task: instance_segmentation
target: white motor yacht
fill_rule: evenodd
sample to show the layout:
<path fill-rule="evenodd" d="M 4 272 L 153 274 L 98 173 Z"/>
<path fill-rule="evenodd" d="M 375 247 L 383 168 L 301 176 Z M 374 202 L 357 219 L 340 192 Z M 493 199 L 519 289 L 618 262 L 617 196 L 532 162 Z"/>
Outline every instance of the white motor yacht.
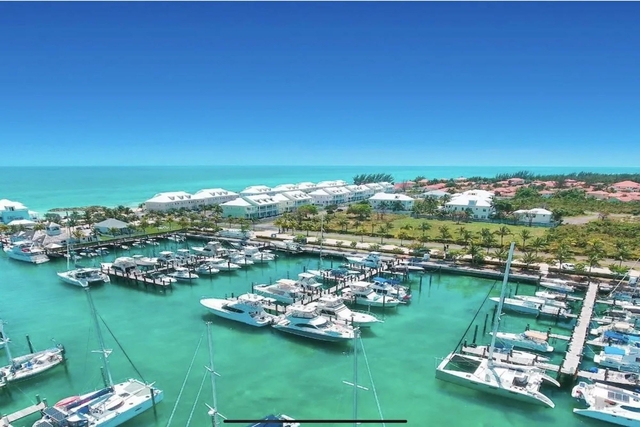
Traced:
<path fill-rule="evenodd" d="M 514 298 L 505 298 L 503 305 L 504 310 L 508 310 L 519 313 L 528 314 L 538 314 L 542 306 L 541 304 Z M 497 304 L 501 301 L 499 297 L 492 297 L 491 300 Z"/>
<path fill-rule="evenodd" d="M 220 272 L 220 270 L 216 268 L 213 264 L 209 263 L 205 263 L 198 266 L 195 270 L 196 274 L 208 275 L 212 275 L 216 274 Z"/>
<path fill-rule="evenodd" d="M 578 399 L 586 404 L 588 408 L 574 408 L 573 411 L 576 414 L 599 420 L 620 426 L 637 427 L 640 423 L 640 394 L 620 388 L 600 383 L 589 384 L 581 382 L 572 389 L 572 397 Z"/>
<path fill-rule="evenodd" d="M 398 285 L 394 285 L 389 281 L 385 279 L 381 278 L 375 278 L 371 284 L 371 288 L 379 295 L 383 295 L 390 296 L 402 301 L 406 302 L 410 302 L 412 297 L 407 288 L 403 286 Z"/>
<path fill-rule="evenodd" d="M 108 275 L 104 273 L 98 268 L 80 268 L 71 270 L 64 272 L 58 272 L 57 274 L 60 279 L 66 283 L 81 287 L 96 284 L 109 283 L 110 279 Z"/>
<path fill-rule="evenodd" d="M 160 263 L 170 264 L 168 263 L 176 264 L 180 262 L 179 256 L 178 258 L 175 253 L 171 251 L 161 251 L 158 256 L 157 259 Z"/>
<path fill-rule="evenodd" d="M 370 268 L 379 268 L 382 264 L 381 257 L 379 252 L 371 252 L 366 256 L 347 256 L 346 258 L 349 263 Z"/>
<path fill-rule="evenodd" d="M 200 300 L 201 305 L 208 309 L 212 314 L 223 318 L 240 322 L 253 326 L 262 327 L 269 325 L 280 319 L 279 317 L 268 313 L 264 310 L 264 305 L 275 303 L 275 300 L 258 295 L 249 293 L 241 295 L 236 298 L 219 299 L 215 298 L 208 298 Z"/>
<path fill-rule="evenodd" d="M 343 290 L 342 293 L 343 297 L 348 300 L 352 300 L 355 304 L 373 307 L 389 307 L 387 308 L 397 307 L 402 301 L 390 296 L 382 295 L 377 294 L 371 287 L 371 283 L 361 282 L 354 282 L 349 284 L 349 287 Z"/>
<path fill-rule="evenodd" d="M 540 281 L 540 286 L 557 291 L 562 292 L 569 293 L 575 291 L 574 287 L 568 284 L 567 280 L 557 279 L 545 279 Z"/>
<path fill-rule="evenodd" d="M 503 343 L 514 347 L 542 352 L 553 352 L 554 348 L 548 344 L 548 337 L 546 333 L 529 330 L 522 333 L 518 333 L 496 332 L 496 339 Z"/>
<path fill-rule="evenodd" d="M 370 327 L 376 323 L 381 323 L 383 322 L 371 314 L 357 311 L 353 311 L 348 308 L 340 297 L 332 295 L 327 295 L 320 297 L 319 301 L 306 304 L 309 306 L 316 309 L 322 315 L 348 323 L 361 328 Z"/>
<path fill-rule="evenodd" d="M 245 255 L 246 258 L 257 264 L 263 263 L 267 263 L 275 260 L 275 255 L 267 250 L 263 250 L 261 251 L 258 247 L 254 246 L 245 246 L 242 251 Z"/>
<path fill-rule="evenodd" d="M 303 272 L 298 274 L 298 280 L 295 281 L 298 285 L 304 288 L 305 290 L 310 291 L 321 289 L 322 283 L 317 281 L 315 275 L 311 273 L 307 272 Z"/>
<path fill-rule="evenodd" d="M 594 362 L 603 367 L 616 369 L 622 371 L 634 372 L 636 373 L 640 372 L 640 347 L 626 345 L 628 346 L 608 346 L 604 347 L 604 350 L 597 354 L 595 354 L 593 358 Z"/>
<path fill-rule="evenodd" d="M 304 289 L 300 286 L 296 285 L 294 281 L 285 279 L 274 282 L 276 283 L 269 285 L 254 285 L 253 292 L 263 296 L 275 299 L 277 301 L 287 304 L 291 304 L 302 299 L 305 295 Z"/>
<path fill-rule="evenodd" d="M 228 257 L 231 262 L 240 266 L 241 267 L 247 267 L 253 265 L 254 263 L 252 260 L 245 257 L 244 253 L 237 251 L 233 251 L 235 252 L 230 252 Z"/>
<path fill-rule="evenodd" d="M 205 246 L 201 247 L 191 247 L 192 251 L 197 254 L 202 256 L 206 256 L 215 258 L 226 254 L 226 250 L 222 248 L 221 242 L 217 241 L 209 241 Z"/>
<path fill-rule="evenodd" d="M 512 298 L 536 304 L 551 306 L 566 309 L 568 309 L 568 305 L 565 301 L 561 301 L 554 299 L 549 299 L 541 297 L 536 296 L 516 295 Z"/>
<path fill-rule="evenodd" d="M 174 271 L 168 274 L 168 276 L 176 279 L 179 281 L 189 281 L 194 280 L 199 278 L 199 276 L 188 269 L 183 267 L 176 267 Z"/>
<path fill-rule="evenodd" d="M 8 257 L 15 260 L 37 264 L 41 264 L 50 261 L 44 250 L 33 243 L 32 241 L 23 241 L 15 242 L 10 246 L 4 246 L 4 251 Z"/>
<path fill-rule="evenodd" d="M 610 331 L 633 336 L 640 336 L 640 330 L 636 329 L 632 323 L 626 322 L 614 322 L 609 324 L 600 326 L 596 328 L 590 330 L 590 334 L 597 336 L 606 333 L 604 332 Z"/>
<path fill-rule="evenodd" d="M 300 305 L 294 305 L 289 307 L 286 314 L 283 318 L 273 325 L 275 329 L 296 335 L 323 341 L 336 342 L 350 340 L 354 338 L 355 332 L 354 328 L 348 325 L 337 323 L 321 315 L 312 307 Z"/>
<path fill-rule="evenodd" d="M 147 257 L 139 254 L 135 254 L 137 255 L 132 255 L 132 257 L 135 261 L 135 263 L 139 266 L 155 266 L 158 262 L 158 258 Z"/>
<path fill-rule="evenodd" d="M 227 260 L 219 258 L 215 258 L 208 260 L 207 264 L 221 271 L 235 271 L 240 269 L 241 267 L 237 264 L 231 261 L 232 260 Z"/>

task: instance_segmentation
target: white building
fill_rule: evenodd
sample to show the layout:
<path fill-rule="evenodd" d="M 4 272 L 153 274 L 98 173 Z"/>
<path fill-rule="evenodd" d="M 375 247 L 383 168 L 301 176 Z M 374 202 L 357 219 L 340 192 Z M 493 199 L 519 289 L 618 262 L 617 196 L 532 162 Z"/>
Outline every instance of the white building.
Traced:
<path fill-rule="evenodd" d="M 412 211 L 415 200 L 407 195 L 401 194 L 395 194 L 380 192 L 372 196 L 369 201 L 373 209 L 377 210 L 381 209 L 382 204 L 386 202 L 386 209 L 392 211 L 392 210 L 399 211 Z"/>
<path fill-rule="evenodd" d="M 197 207 L 197 201 L 193 199 L 192 195 L 183 191 L 176 192 L 169 192 L 159 193 L 145 202 L 145 209 L 148 211 L 167 211 L 173 209 L 179 209 L 183 208 L 190 209 Z"/>
<path fill-rule="evenodd" d="M 240 197 L 231 201 L 221 204 L 223 218 L 229 218 L 227 217 L 246 219 L 250 219 L 254 217 L 257 211 L 257 207 L 243 198 Z"/>
<path fill-rule="evenodd" d="M 309 194 L 313 199 L 313 204 L 322 207 L 333 205 L 344 205 L 348 203 L 350 198 L 350 191 L 345 187 L 326 187 L 310 192 Z"/>
<path fill-rule="evenodd" d="M 342 180 L 335 180 L 331 181 L 322 181 L 316 184 L 316 188 L 319 189 L 343 187 L 347 185 L 347 182 L 346 182 Z"/>
<path fill-rule="evenodd" d="M 445 210 L 449 212 L 465 212 L 469 209 L 473 218 L 478 219 L 487 219 L 493 213 L 492 202 L 494 195 L 492 192 L 481 190 L 470 190 L 462 193 L 457 193 L 453 195 L 450 201 L 445 204 Z"/>
<path fill-rule="evenodd" d="M 367 200 L 375 194 L 375 191 L 369 187 L 364 185 L 347 185 L 346 188 L 351 192 L 349 202 L 355 203 L 360 201 Z"/>
<path fill-rule="evenodd" d="M 368 183 L 363 185 L 369 188 L 373 191 L 374 191 L 374 194 L 387 192 L 385 191 L 385 187 L 378 183 Z"/>
<path fill-rule="evenodd" d="M 261 194 L 243 197 L 240 197 L 234 200 L 221 204 L 224 217 L 229 217 L 249 219 L 259 219 L 277 216 L 279 212 L 280 201 L 275 199 L 274 196 L 266 194 Z"/>
<path fill-rule="evenodd" d="M 270 195 L 274 194 L 273 190 L 269 187 L 262 185 L 257 185 L 255 186 L 250 186 L 246 188 L 240 192 L 240 196 L 244 197 L 248 196 L 263 195 Z"/>
<path fill-rule="evenodd" d="M 520 221 L 532 224 L 548 224 L 552 222 L 553 217 L 553 213 L 548 210 L 540 208 L 536 208 L 528 210 L 519 210 L 512 212 L 518 219 Z"/>
<path fill-rule="evenodd" d="M 207 205 L 217 205 L 239 198 L 237 193 L 220 188 L 214 188 L 212 189 L 204 189 L 200 190 L 193 195 L 192 198 L 198 206 Z"/>
<path fill-rule="evenodd" d="M 294 184 L 283 184 L 275 186 L 271 189 L 274 194 L 298 190 L 298 185 Z"/>
<path fill-rule="evenodd" d="M 313 198 L 308 194 L 302 191 L 299 190 L 295 191 L 291 191 L 280 193 L 294 202 L 294 210 L 300 207 L 300 206 L 313 204 Z"/>
<path fill-rule="evenodd" d="M 7 224 L 13 221 L 18 220 L 30 220 L 31 216 L 29 211 L 26 206 L 19 202 L 15 202 L 7 199 L 0 199 L 0 222 Z"/>
<path fill-rule="evenodd" d="M 315 184 L 311 182 L 302 182 L 298 184 L 297 185 L 297 189 L 301 191 L 308 192 L 310 192 L 316 189 L 316 184 Z"/>
<path fill-rule="evenodd" d="M 394 193 L 395 191 L 395 186 L 392 184 L 388 182 L 380 182 L 376 183 L 381 187 L 382 187 L 382 191 L 388 193 Z"/>
<path fill-rule="evenodd" d="M 295 201 L 287 197 L 283 193 L 276 193 L 272 197 L 277 203 L 278 215 L 288 212 L 293 212 L 295 209 Z"/>

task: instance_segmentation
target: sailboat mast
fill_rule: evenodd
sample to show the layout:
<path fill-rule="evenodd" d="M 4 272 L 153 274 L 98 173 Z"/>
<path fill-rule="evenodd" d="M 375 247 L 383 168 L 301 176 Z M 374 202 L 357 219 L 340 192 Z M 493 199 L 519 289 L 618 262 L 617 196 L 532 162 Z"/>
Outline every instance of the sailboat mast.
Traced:
<path fill-rule="evenodd" d="M 99 343 L 105 370 L 107 375 L 108 384 L 110 388 L 114 385 L 111 373 L 109 366 L 108 357 L 108 353 L 106 349 L 103 337 L 99 323 L 97 314 L 93 300 L 88 285 L 82 285 L 85 289 L 90 307 L 91 312 L 95 325 L 97 333 Z"/>
<path fill-rule="evenodd" d="M 213 355 L 213 345 L 211 333 L 211 322 L 207 322 L 207 333 L 209 352 L 209 365 L 212 393 L 212 398 L 213 408 L 211 412 L 212 420 L 212 426 L 217 427 L 218 426 L 217 411 L 217 396 L 215 382 L 215 375 Z"/>
<path fill-rule="evenodd" d="M 494 322 L 490 347 L 489 349 L 488 362 L 489 366 L 493 365 L 493 358 L 496 336 L 498 329 L 504 301 L 509 275 L 512 260 L 515 247 L 515 242 L 511 242 L 503 280 L 499 302 L 497 308 L 497 318 L 495 322 Z"/>
<path fill-rule="evenodd" d="M 69 224 L 69 214 L 67 211 L 67 228 L 68 236 L 66 240 L 67 252 L 67 271 L 71 270 L 70 269 L 70 248 L 69 248 L 71 237 L 71 232 Z"/>
<path fill-rule="evenodd" d="M 0 319 L 0 338 L 1 338 L 5 340 L 5 349 L 9 363 L 12 364 L 12 355 L 10 349 L 10 341 L 6 334 L 4 330 L 4 321 Z"/>
<path fill-rule="evenodd" d="M 357 348 L 359 333 L 359 328 L 354 329 L 354 340 L 353 344 L 354 348 L 354 362 L 353 385 L 353 413 L 354 427 L 358 425 L 357 421 L 358 413 L 357 402 L 358 380 L 358 375 L 357 352 Z"/>

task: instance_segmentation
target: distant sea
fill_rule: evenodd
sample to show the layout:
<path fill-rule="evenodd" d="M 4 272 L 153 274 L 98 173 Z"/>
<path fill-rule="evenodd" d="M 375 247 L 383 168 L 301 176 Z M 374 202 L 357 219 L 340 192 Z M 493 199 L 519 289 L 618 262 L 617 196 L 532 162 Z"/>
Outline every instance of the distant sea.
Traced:
<path fill-rule="evenodd" d="M 363 173 L 390 173 L 396 182 L 414 178 L 420 175 L 430 178 L 454 178 L 464 176 L 481 176 L 492 177 L 500 173 L 510 173 L 525 170 L 540 174 L 567 173 L 585 171 L 604 173 L 640 173 L 640 168 L 584 167 L 558 167 L 484 166 L 480 167 L 464 166 L 152 166 L 129 167 L 0 167 L 0 197 L 22 202 L 31 210 L 42 213 L 54 208 L 75 207 L 94 205 L 113 206 L 122 205 L 134 207 L 160 192 L 171 191 L 195 192 L 204 188 L 223 188 L 237 192 L 251 185 L 261 185 L 274 186 L 279 184 L 340 179 L 351 182 L 355 175 Z"/>

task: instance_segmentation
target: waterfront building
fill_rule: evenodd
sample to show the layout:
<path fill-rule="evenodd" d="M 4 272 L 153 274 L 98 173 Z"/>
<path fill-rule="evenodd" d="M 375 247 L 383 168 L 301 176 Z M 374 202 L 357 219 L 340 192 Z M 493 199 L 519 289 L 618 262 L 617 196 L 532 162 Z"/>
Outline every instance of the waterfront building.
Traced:
<path fill-rule="evenodd" d="M 350 196 L 351 192 L 344 186 L 338 187 L 327 187 L 315 190 L 309 193 L 313 200 L 314 205 L 323 207 L 333 205 L 346 205 L 350 200 Z"/>
<path fill-rule="evenodd" d="M 281 184 L 276 186 L 271 189 L 274 194 L 286 192 L 290 191 L 294 191 L 298 190 L 298 185 L 296 184 Z"/>
<path fill-rule="evenodd" d="M 308 192 L 306 193 L 313 191 L 317 188 L 315 183 L 310 182 L 302 182 L 298 184 L 297 185 L 297 189 L 301 191 Z"/>
<path fill-rule="evenodd" d="M 223 217 L 229 217 L 247 219 L 259 219 L 273 217 L 279 215 L 279 208 L 282 204 L 281 199 L 276 199 L 272 196 L 267 194 L 260 194 L 244 197 L 240 197 L 220 205 L 223 211 Z"/>
<path fill-rule="evenodd" d="M 250 186 L 246 188 L 239 193 L 241 197 L 260 195 L 271 195 L 275 194 L 273 190 L 269 187 L 262 185 L 257 185 L 255 186 Z"/>
<path fill-rule="evenodd" d="M 194 209 L 197 205 L 196 200 L 194 200 L 192 195 L 183 191 L 179 191 L 175 192 L 167 192 L 159 193 L 144 203 L 145 209 L 148 211 L 164 211 L 175 210 L 183 208 L 190 209 Z"/>
<path fill-rule="evenodd" d="M 304 205 L 308 205 L 313 204 L 313 198 L 308 194 L 299 190 L 294 191 L 289 191 L 281 193 L 281 194 L 294 202 L 293 207 L 293 211 Z"/>
<path fill-rule="evenodd" d="M 113 230 L 117 230 L 119 234 L 126 234 L 130 232 L 130 228 L 129 224 L 119 220 L 112 218 L 110 218 L 95 224 L 94 228 L 98 233 L 107 234 L 111 234 Z"/>
<path fill-rule="evenodd" d="M 6 199 L 0 199 L 0 221 L 4 224 L 8 224 L 13 221 L 20 220 L 31 220 L 31 214 L 27 208 L 22 203 L 13 201 Z"/>
<path fill-rule="evenodd" d="M 356 203 L 365 200 L 367 200 L 375 194 L 375 191 L 369 187 L 365 185 L 348 185 L 344 187 L 350 191 L 350 195 L 349 202 L 352 203 Z"/>
<path fill-rule="evenodd" d="M 384 202 L 387 210 L 404 211 L 412 211 L 415 200 L 407 195 L 401 194 L 393 194 L 380 192 L 369 198 L 369 202 L 374 210 L 380 210 Z"/>
<path fill-rule="evenodd" d="M 220 188 L 214 188 L 212 189 L 204 189 L 200 190 L 193 195 L 192 199 L 198 207 L 203 206 L 219 205 L 226 202 L 239 198 L 237 193 Z"/>
<path fill-rule="evenodd" d="M 442 190 L 430 190 L 432 191 L 427 191 L 421 194 L 421 197 L 424 198 L 440 199 L 446 196 L 451 195 L 447 192 Z"/>
<path fill-rule="evenodd" d="M 316 184 L 316 189 L 335 188 L 339 187 L 343 187 L 347 185 L 347 182 L 346 182 L 342 180 L 334 180 L 332 181 L 322 181 Z"/>
<path fill-rule="evenodd" d="M 484 190 L 470 190 L 462 193 L 457 193 L 453 195 L 450 201 L 445 204 L 444 209 L 449 212 L 470 212 L 472 218 L 479 219 L 488 219 L 494 210 L 492 200 L 493 202 L 494 193 Z"/>
<path fill-rule="evenodd" d="M 519 221 L 525 222 L 531 224 L 547 224 L 551 223 L 553 215 L 551 211 L 545 209 L 539 208 L 535 208 L 527 210 L 517 210 L 513 212 L 513 215 L 517 217 Z"/>
<path fill-rule="evenodd" d="M 282 214 L 288 212 L 293 212 L 295 209 L 295 201 L 287 197 L 281 193 L 275 193 L 272 197 L 277 203 L 278 214 Z"/>

